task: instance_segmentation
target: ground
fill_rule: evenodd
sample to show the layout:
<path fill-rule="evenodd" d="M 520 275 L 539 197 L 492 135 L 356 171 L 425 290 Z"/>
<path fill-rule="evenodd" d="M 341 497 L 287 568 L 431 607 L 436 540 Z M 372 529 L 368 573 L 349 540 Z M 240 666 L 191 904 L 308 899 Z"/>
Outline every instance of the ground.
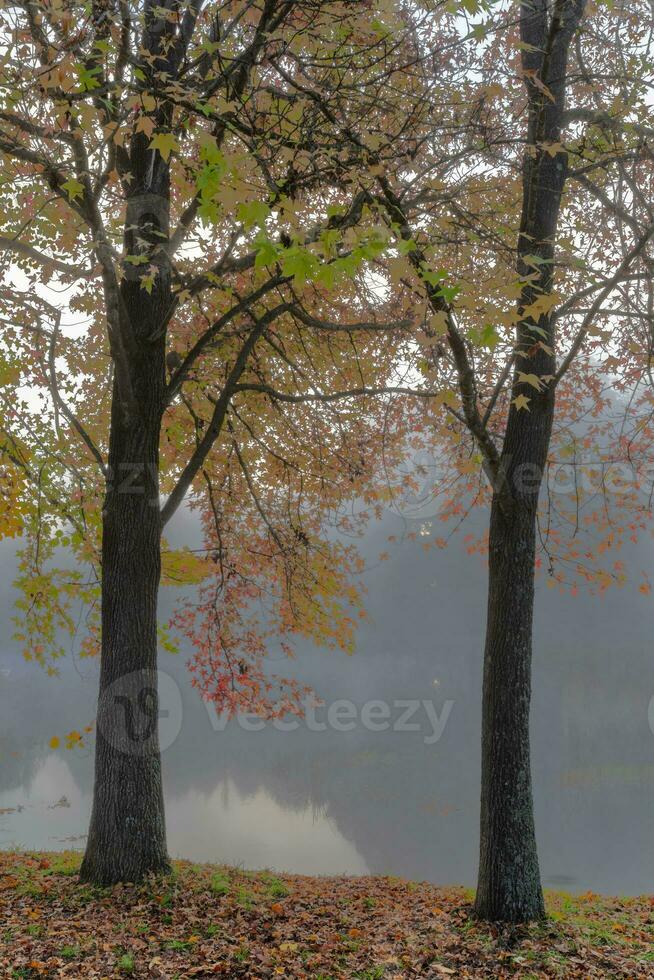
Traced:
<path fill-rule="evenodd" d="M 590 894 L 579 896 L 548 894 L 548 922 L 526 928 L 497 927 L 477 922 L 471 916 L 471 893 L 459 888 L 443 888 L 386 877 L 309 877 L 176 862 L 171 878 L 154 878 L 142 885 L 97 889 L 77 883 L 80 854 L 0 853 L 0 978 L 165 978 L 169 980 L 206 977 L 285 978 L 388 980 L 411 978 L 585 978 L 654 978 L 654 898 L 609 899 Z"/>

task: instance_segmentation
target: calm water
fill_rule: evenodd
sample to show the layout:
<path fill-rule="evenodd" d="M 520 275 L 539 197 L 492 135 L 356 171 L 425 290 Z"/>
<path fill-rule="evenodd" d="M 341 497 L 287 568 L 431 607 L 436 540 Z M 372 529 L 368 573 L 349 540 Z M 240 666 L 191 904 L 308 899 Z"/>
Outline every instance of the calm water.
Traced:
<path fill-rule="evenodd" d="M 191 689 L 181 657 L 162 660 L 174 710 L 164 724 L 164 766 L 170 851 L 182 857 L 311 873 L 385 873 L 446 883 L 474 884 L 478 845 L 479 711 L 485 575 L 482 565 L 457 551 L 425 554 L 417 542 L 398 545 L 390 562 L 372 566 L 367 574 L 372 621 L 361 635 L 358 652 L 351 658 L 330 652 L 302 650 L 298 668 L 330 706 L 337 698 L 351 701 L 359 719 L 346 730 L 311 731 L 326 720 L 326 708 L 295 731 L 244 731 L 238 724 L 220 725 Z M 537 827 L 544 881 L 552 887 L 626 894 L 654 892 L 654 707 L 654 660 L 651 637 L 652 603 L 634 591 L 623 590 L 603 599 L 561 597 L 543 589 L 539 594 L 535 664 L 533 742 Z M 0 847 L 50 848 L 83 847 L 90 806 L 91 750 L 50 752 L 47 740 L 92 720 L 96 685 L 95 665 L 69 664 L 62 678 L 46 679 L 8 647 L 0 656 Z M 360 722 L 361 707 L 371 700 L 385 701 L 392 724 L 406 708 L 397 703 L 413 699 L 419 703 L 408 723 L 419 730 L 372 731 Z M 365 545 L 372 557 L 384 549 L 386 535 L 395 530 L 390 519 L 373 531 Z M 630 559 L 646 569 L 651 556 L 641 548 Z M 0 601 L 9 616 L 9 592 L 6 580 Z"/>

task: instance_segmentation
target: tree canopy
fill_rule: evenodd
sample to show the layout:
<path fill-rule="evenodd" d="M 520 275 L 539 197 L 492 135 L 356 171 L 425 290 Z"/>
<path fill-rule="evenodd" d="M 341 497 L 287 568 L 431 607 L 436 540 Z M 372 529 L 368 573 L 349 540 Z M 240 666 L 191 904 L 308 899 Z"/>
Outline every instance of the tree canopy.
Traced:
<path fill-rule="evenodd" d="M 546 564 L 552 585 L 575 589 L 580 578 L 601 589 L 626 578 L 618 547 L 649 522 L 654 302 L 651 127 L 652 17 L 643 2 L 442 0 L 250 0 L 244 3 L 9 0 L 0 4 L 0 221 L 2 534 L 23 536 L 17 633 L 27 657 L 53 671 L 84 607 L 83 654 L 101 653 L 96 792 L 84 877 L 103 884 L 167 867 L 158 742 L 136 760 L 115 743 L 117 683 L 122 705 L 134 698 L 156 718 L 157 642 L 171 649 L 175 640 L 156 619 L 159 582 L 194 586 L 171 623 L 195 647 L 191 667 L 202 694 L 230 710 L 295 711 L 303 693 L 294 678 L 269 674 L 265 655 L 274 636 L 291 656 L 294 635 L 350 650 L 363 606 L 354 538 L 368 516 L 393 503 L 414 478 L 402 476 L 401 461 L 423 446 L 434 455 L 442 521 L 460 521 L 474 504 L 490 504 L 489 536 L 470 548 L 489 553 L 489 600 L 484 682 L 480 915 L 522 921 L 543 915 L 531 800 L 529 724 L 534 568 Z M 161 535 L 183 503 L 203 528 L 203 547 L 173 549 Z M 555 483 L 562 465 L 574 478 L 562 493 Z"/>

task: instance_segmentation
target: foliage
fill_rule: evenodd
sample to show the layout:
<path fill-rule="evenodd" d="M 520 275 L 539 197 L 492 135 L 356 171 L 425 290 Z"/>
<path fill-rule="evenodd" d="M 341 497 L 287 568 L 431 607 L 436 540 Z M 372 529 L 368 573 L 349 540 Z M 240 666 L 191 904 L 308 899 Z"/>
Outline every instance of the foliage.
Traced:
<path fill-rule="evenodd" d="M 334 115 L 344 98 L 369 122 L 369 143 L 405 154 L 401 121 L 378 96 L 395 70 L 412 60 L 413 7 L 407 6 L 400 35 L 392 6 L 370 24 L 368 5 L 330 2 L 172 3 L 163 7 L 36 2 L 0 6 L 0 151 L 3 158 L 1 252 L 3 257 L 0 404 L 2 423 L 2 534 L 23 534 L 16 636 L 26 656 L 54 672 L 73 635 L 83 656 L 100 649 L 102 502 L 107 492 L 140 492 L 132 471 L 109 472 L 110 434 L 122 425 L 158 424 L 162 525 L 168 523 L 182 503 L 204 530 L 201 548 L 180 550 L 163 543 L 163 584 L 202 587 L 199 601 L 189 591 L 173 623 L 196 643 L 195 676 L 203 694 L 224 706 L 277 712 L 293 708 L 302 692 L 291 679 L 270 676 L 263 659 L 270 636 L 281 633 L 288 653 L 295 634 L 351 651 L 362 599 L 356 554 L 346 541 L 387 497 L 388 476 L 399 455 L 403 351 L 408 351 L 410 321 L 400 319 L 392 297 L 381 297 L 373 275 L 391 236 L 368 199 L 375 166 L 351 152 Z M 165 386 L 161 404 L 151 406 L 138 374 L 144 359 L 159 357 L 159 339 L 165 338 Z M 154 323 L 152 336 L 141 338 L 129 303 Z M 297 86 L 323 93 L 331 107 L 326 116 L 311 97 L 298 97 Z"/>
<path fill-rule="evenodd" d="M 587 4 L 571 52 L 567 78 L 551 82 L 565 88 L 561 140 L 554 142 L 539 138 L 554 97 L 533 66 L 540 55 L 520 38 L 514 5 L 499 3 L 480 22 L 467 18 L 454 56 L 433 33 L 423 39 L 442 55 L 450 98 L 443 104 L 442 74 L 423 77 L 422 115 L 414 117 L 417 161 L 401 168 L 379 165 L 378 190 L 397 244 L 386 266 L 388 283 L 421 311 L 422 329 L 416 333 L 419 372 L 441 397 L 414 403 L 413 447 L 431 452 L 434 462 L 426 472 L 413 471 L 444 527 L 425 526 L 436 546 L 442 546 L 472 506 L 489 504 L 493 486 L 501 484 L 502 449 L 511 413 L 528 417 L 537 403 L 556 394 L 556 416 L 547 460 L 539 520 L 541 554 L 537 564 L 548 572 L 548 585 L 575 593 L 583 582 L 596 592 L 626 582 L 628 570 L 620 557 L 620 547 L 650 525 L 653 387 L 651 381 L 652 323 L 652 165 L 649 94 L 644 78 L 652 73 L 651 12 L 646 4 Z M 522 205 L 532 191 L 524 175 L 551 160 L 566 177 L 556 241 L 523 243 Z M 471 550 L 487 553 L 486 537 L 469 543 Z M 552 13 L 550 40 L 556 36 L 556 13 Z M 622 67 L 617 73 L 605 72 L 607 62 Z"/>
<path fill-rule="evenodd" d="M 174 4 L 159 10 L 29 3 L 1 8 L 0 144 L 3 160 L 1 249 L 5 259 L 2 299 L 0 534 L 23 535 L 17 636 L 26 657 L 55 671 L 68 634 L 77 634 L 83 656 L 99 650 L 101 503 L 106 483 L 113 379 L 129 401 L 130 377 L 123 361 L 130 339 L 115 302 L 126 281 L 135 281 L 148 302 L 169 291 L 171 308 L 161 315 L 169 365 L 159 447 L 164 523 L 182 503 L 201 521 L 204 541 L 196 551 L 163 548 L 163 583 L 200 586 L 199 598 L 187 593 L 173 624 L 195 644 L 194 677 L 202 692 L 224 706 L 286 711 L 303 693 L 290 677 L 270 677 L 264 655 L 274 635 L 290 654 L 297 634 L 351 651 L 362 608 L 357 555 L 344 539 L 416 480 L 397 471 L 404 450 L 437 452 L 434 476 L 444 530 L 431 538 L 440 547 L 471 506 L 484 503 L 510 411 L 528 413 L 537 394 L 557 387 L 557 416 L 547 471 L 575 477 L 570 490 L 542 501 L 541 540 L 550 585 L 577 589 L 580 579 L 600 590 L 627 578 L 619 547 L 647 525 L 651 443 L 651 165 L 646 77 L 651 60 L 648 7 L 589 6 L 574 55 L 564 133 L 559 144 L 534 140 L 525 129 L 525 86 L 546 107 L 551 94 L 529 64 L 509 4 L 383 3 L 359 3 Z M 542 271 L 543 256 L 528 253 L 516 272 L 523 158 L 552 158 L 568 169 L 553 290 L 520 303 Z M 142 158 L 170 195 L 170 213 L 132 226 L 134 162 Z M 556 323 L 560 366 L 555 377 L 530 370 L 530 361 L 545 350 L 544 323 Z M 516 352 L 514 330 L 526 318 L 533 324 L 533 349 Z M 616 396 L 630 399 L 631 415 L 617 420 Z M 625 72 L 606 75 L 607 51 Z M 75 554 L 75 569 L 60 562 L 63 551 Z M 592 543 L 578 543 L 582 527 Z"/>

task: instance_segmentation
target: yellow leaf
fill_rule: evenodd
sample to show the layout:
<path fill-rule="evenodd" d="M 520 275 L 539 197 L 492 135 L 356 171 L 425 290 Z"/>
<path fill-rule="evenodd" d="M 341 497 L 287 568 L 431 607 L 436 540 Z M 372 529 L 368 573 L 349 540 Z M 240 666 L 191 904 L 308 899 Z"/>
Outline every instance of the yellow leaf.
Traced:
<path fill-rule="evenodd" d="M 523 311 L 523 316 L 538 320 L 540 316 L 549 313 L 554 306 L 558 303 L 560 297 L 556 291 L 549 293 L 544 293 L 540 295 L 528 306 Z"/>
<path fill-rule="evenodd" d="M 58 749 L 60 745 L 60 740 L 57 736 L 53 736 L 50 740 L 48 744 L 51 749 L 54 750 Z"/>
<path fill-rule="evenodd" d="M 541 143 L 540 145 L 542 149 L 552 157 L 555 157 L 558 153 L 565 152 L 564 146 L 559 142 L 552 142 L 548 143 Z"/>
<path fill-rule="evenodd" d="M 163 159 L 167 162 L 172 152 L 180 150 L 180 146 L 172 133 L 157 133 L 150 142 L 149 147 L 152 150 L 157 150 Z"/>
<path fill-rule="evenodd" d="M 529 403 L 531 399 L 523 395 L 518 395 L 514 400 L 513 398 L 513 403 L 516 407 L 517 410 L 525 409 L 530 412 Z"/>
<path fill-rule="evenodd" d="M 445 405 L 454 409 L 458 407 L 459 403 L 459 397 L 452 389 L 445 389 L 438 393 L 434 398 L 434 404 L 439 405 Z"/>
<path fill-rule="evenodd" d="M 540 377 L 535 374 L 527 374 L 519 371 L 518 376 L 518 380 L 522 383 L 528 384 L 536 390 L 540 391 L 546 387 L 546 383 Z"/>
<path fill-rule="evenodd" d="M 162 578 L 165 584 L 198 584 L 211 574 L 213 565 L 205 558 L 197 556 L 190 549 L 169 550 L 165 548 L 162 551 Z"/>
<path fill-rule="evenodd" d="M 83 197 L 84 191 L 84 185 L 75 178 L 72 177 L 68 180 L 61 184 L 61 188 L 67 193 L 69 200 L 73 201 L 78 197 Z"/>

